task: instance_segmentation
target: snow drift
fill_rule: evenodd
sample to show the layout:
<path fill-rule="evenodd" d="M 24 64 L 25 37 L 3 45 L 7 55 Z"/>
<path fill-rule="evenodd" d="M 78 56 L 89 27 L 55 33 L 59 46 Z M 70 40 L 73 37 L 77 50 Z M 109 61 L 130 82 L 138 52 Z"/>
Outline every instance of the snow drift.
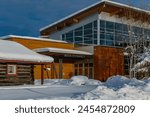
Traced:
<path fill-rule="evenodd" d="M 123 76 L 114 76 L 110 77 L 105 83 L 96 80 L 90 79 L 86 77 L 82 76 L 75 76 L 68 80 L 60 79 L 45 79 L 44 82 L 44 86 L 40 86 L 40 80 L 35 81 L 35 86 L 26 86 L 6 87 L 0 87 L 0 95 L 1 93 L 0 99 L 55 99 L 84 100 L 135 100 L 149 100 L 150 98 L 150 78 L 145 80 L 138 80 L 134 78 L 130 79 L 127 78 Z"/>

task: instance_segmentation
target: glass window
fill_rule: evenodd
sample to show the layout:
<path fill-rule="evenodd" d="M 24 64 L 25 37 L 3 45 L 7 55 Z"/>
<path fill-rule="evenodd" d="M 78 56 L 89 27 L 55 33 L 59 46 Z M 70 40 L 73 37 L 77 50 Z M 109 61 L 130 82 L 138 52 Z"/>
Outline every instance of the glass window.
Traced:
<path fill-rule="evenodd" d="M 66 41 L 71 42 L 73 42 L 73 31 L 69 31 L 71 32 L 66 33 Z"/>
<path fill-rule="evenodd" d="M 17 69 L 16 65 L 7 65 L 7 75 L 16 75 L 17 74 L 17 70 L 15 69 Z"/>
<path fill-rule="evenodd" d="M 111 33 L 114 29 L 114 24 L 115 23 L 106 21 L 106 31 L 111 31 Z"/>
<path fill-rule="evenodd" d="M 75 29 L 75 43 L 82 43 L 83 41 L 83 37 L 82 39 L 83 35 L 83 31 L 81 26 L 80 28 Z"/>
<path fill-rule="evenodd" d="M 92 35 L 92 23 L 88 23 L 90 24 L 86 24 L 84 27 L 84 43 L 92 44 L 93 43 L 92 40 L 93 36 Z"/>
<path fill-rule="evenodd" d="M 115 31 L 118 32 L 122 32 L 122 24 L 118 23 L 115 23 Z"/>
<path fill-rule="evenodd" d="M 115 34 L 115 41 L 123 41 L 123 39 L 122 34 Z"/>
<path fill-rule="evenodd" d="M 128 34 L 128 26 L 124 24 L 122 24 L 123 32 L 124 34 Z"/>
<path fill-rule="evenodd" d="M 114 42 L 112 41 L 107 40 L 106 43 L 106 45 L 113 46 L 114 46 Z"/>
<path fill-rule="evenodd" d="M 100 34 L 100 39 L 105 39 L 105 34 L 103 33 Z"/>
<path fill-rule="evenodd" d="M 114 35 L 110 34 L 106 34 L 106 40 L 114 40 Z"/>
<path fill-rule="evenodd" d="M 103 40 L 100 40 L 100 45 L 106 45 L 105 41 L 106 42 L 107 41 Z"/>
<path fill-rule="evenodd" d="M 91 29 L 92 29 L 92 23 L 91 23 L 84 25 L 84 30 Z"/>
<path fill-rule="evenodd" d="M 97 32 L 97 20 L 93 22 L 94 26 L 94 28 Z"/>
<path fill-rule="evenodd" d="M 101 28 L 105 28 L 105 21 L 104 20 L 100 20 L 100 26 Z"/>
<path fill-rule="evenodd" d="M 93 22 L 94 27 L 93 31 L 94 29 L 93 33 L 94 41 L 93 39 L 94 42 L 92 43 L 97 44 L 97 20 Z"/>
<path fill-rule="evenodd" d="M 62 40 L 65 41 L 65 34 L 62 34 Z"/>

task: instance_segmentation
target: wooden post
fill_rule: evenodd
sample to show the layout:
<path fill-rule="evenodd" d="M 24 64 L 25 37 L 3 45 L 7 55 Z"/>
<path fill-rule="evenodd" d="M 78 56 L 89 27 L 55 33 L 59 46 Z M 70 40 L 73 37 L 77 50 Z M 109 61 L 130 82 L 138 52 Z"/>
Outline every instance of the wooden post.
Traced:
<path fill-rule="evenodd" d="M 44 72 L 43 71 L 44 65 L 41 65 L 41 85 L 43 85 L 44 81 Z"/>
<path fill-rule="evenodd" d="M 63 69 L 62 65 L 62 61 L 64 60 L 60 59 L 59 60 L 59 79 L 62 79 L 63 77 L 63 70 L 61 69 Z"/>

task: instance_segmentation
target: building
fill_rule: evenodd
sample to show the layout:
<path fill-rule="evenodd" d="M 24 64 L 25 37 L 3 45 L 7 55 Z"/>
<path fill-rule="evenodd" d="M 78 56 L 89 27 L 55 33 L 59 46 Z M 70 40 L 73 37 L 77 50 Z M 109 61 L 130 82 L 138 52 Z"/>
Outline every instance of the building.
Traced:
<path fill-rule="evenodd" d="M 150 38 L 150 12 L 147 10 L 145 10 L 127 5 L 118 3 L 116 2 L 103 0 L 68 16 L 41 29 L 40 28 L 40 33 L 42 37 L 56 39 L 66 41 L 73 44 L 83 46 L 93 46 L 94 49 L 93 58 L 94 69 L 94 78 L 102 80 L 105 80 L 108 76 L 117 74 L 124 75 L 122 74 L 128 75 L 128 71 L 129 65 L 125 62 L 127 58 L 122 57 L 123 55 L 123 49 L 129 44 L 131 44 L 142 38 L 143 39 L 149 42 Z M 98 73 L 101 74 L 103 74 L 104 75 L 97 76 Z M 107 69 L 110 73 L 105 73 Z M 118 69 L 122 69 L 120 71 L 116 70 Z M 119 63 L 118 60 L 123 62 Z M 111 51 L 117 51 L 112 53 Z M 112 65 L 114 67 L 109 67 Z M 122 53 L 118 53 L 118 51 L 120 52 Z M 105 51 L 102 50 L 105 49 Z M 97 50 L 99 51 L 94 51 Z M 109 64 L 111 65 L 106 65 Z"/>
<path fill-rule="evenodd" d="M 15 42 L 3 40 L 0 40 L 0 86 L 3 85 L 10 85 L 29 84 L 33 84 L 34 80 L 34 65 L 38 65 L 42 66 L 51 64 L 54 61 L 52 57 L 47 56 L 39 54 L 23 46 L 22 45 Z M 43 78 L 43 74 L 41 74 L 41 78 Z M 42 68 L 41 71 L 43 71 Z"/>
<path fill-rule="evenodd" d="M 73 14 L 49 25 L 41 29 L 40 28 L 40 32 L 41 36 L 65 41 L 77 44 L 90 45 L 100 45 L 116 47 L 123 47 L 125 43 L 125 41 L 128 41 L 129 35 L 129 31 L 133 31 L 135 35 L 140 35 L 142 31 L 147 37 L 147 39 L 149 39 L 150 33 L 150 24 L 149 26 L 150 20 L 150 12 L 148 11 L 122 4 L 110 1 L 101 1 L 77 12 Z"/>
<path fill-rule="evenodd" d="M 68 79 L 72 76 L 75 75 L 74 71 L 74 63 L 80 61 L 80 63 L 85 60 L 88 65 L 87 68 L 89 73 L 89 69 L 92 69 L 91 72 L 93 72 L 93 68 L 89 67 L 88 67 L 90 63 L 90 59 L 94 58 L 93 57 L 93 55 L 91 52 L 87 52 L 78 50 L 75 50 L 74 45 L 75 44 L 70 44 L 64 41 L 50 39 L 40 38 L 31 37 L 25 36 L 21 36 L 9 35 L 7 36 L 1 37 L 1 39 L 6 40 L 14 41 L 23 45 L 30 49 L 32 49 L 42 54 L 44 54 L 50 56 L 54 58 L 54 64 L 49 65 L 45 65 L 43 69 L 45 69 L 43 74 L 44 74 L 43 78 L 51 78 L 51 79 L 55 78 L 59 78 Z M 40 79 L 41 77 L 41 66 L 37 65 L 35 65 L 34 72 L 34 76 L 36 79 Z M 83 69 L 81 69 L 80 72 L 81 75 L 87 75 L 87 74 L 83 72 Z M 89 74 L 88 77 L 94 77 Z M 49 72 L 48 70 L 47 72 L 47 68 L 50 68 Z"/>
<path fill-rule="evenodd" d="M 39 38 L 20 36 L 15 36 L 11 35 L 2 38 L 8 40 L 15 41 L 31 49 L 34 49 L 35 51 L 45 55 L 52 56 L 54 59 L 55 64 L 51 66 L 45 66 L 45 68 L 50 68 L 49 72 L 45 72 L 44 78 L 63 78 L 67 79 L 74 75 L 85 75 L 91 78 L 98 79 L 96 80 L 106 81 L 109 76 L 116 75 L 128 75 L 128 66 L 125 61 L 126 61 L 126 57 L 124 57 L 124 47 L 129 44 L 141 38 L 145 40 L 149 41 L 150 37 L 150 15 L 149 11 L 119 3 L 110 1 L 103 0 L 66 17 L 45 27 L 40 30 L 41 37 Z M 39 67 L 35 67 L 35 77 L 40 78 L 41 71 Z"/>

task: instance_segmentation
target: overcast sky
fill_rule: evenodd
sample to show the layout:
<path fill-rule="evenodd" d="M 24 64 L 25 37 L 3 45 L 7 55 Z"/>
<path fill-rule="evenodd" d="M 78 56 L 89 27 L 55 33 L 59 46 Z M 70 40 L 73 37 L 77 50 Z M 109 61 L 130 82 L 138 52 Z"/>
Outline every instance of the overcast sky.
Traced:
<path fill-rule="evenodd" d="M 9 34 L 18 35 L 35 36 L 39 36 L 39 29 L 54 22 L 55 21 L 59 20 L 59 19 L 71 14 L 72 13 L 77 11 L 94 3 L 99 1 L 101 0 L 0 0 L 0 36 L 9 35 Z M 148 9 L 150 9 L 148 4 L 150 4 L 150 0 L 114 0 L 120 2 L 121 2 L 132 5 Z"/>

